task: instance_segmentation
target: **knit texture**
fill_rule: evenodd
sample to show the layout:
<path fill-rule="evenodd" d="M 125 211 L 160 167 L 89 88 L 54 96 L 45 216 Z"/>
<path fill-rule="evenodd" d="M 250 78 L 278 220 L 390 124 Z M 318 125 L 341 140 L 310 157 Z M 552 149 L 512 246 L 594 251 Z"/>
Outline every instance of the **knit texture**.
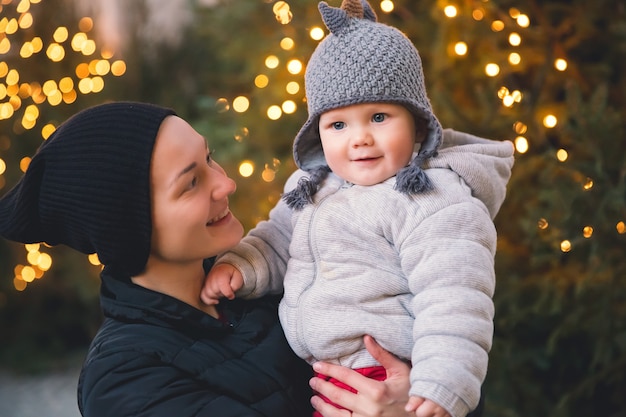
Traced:
<path fill-rule="evenodd" d="M 50 245 L 64 244 L 86 254 L 97 253 L 102 264 L 114 266 L 132 275 L 138 274 L 145 266 L 150 251 L 151 229 L 150 188 L 150 166 L 152 151 L 160 125 L 166 116 L 174 114 L 173 110 L 142 103 L 119 102 L 100 105 L 81 111 L 62 124 L 38 150 L 21 180 L 0 201 L 0 235 L 8 239 L 24 243 L 44 242 Z"/>
<path fill-rule="evenodd" d="M 365 0 L 345 0 L 340 8 L 329 7 L 324 1 L 319 4 L 321 16 L 330 33 L 317 47 L 307 65 L 305 76 L 306 95 L 309 117 L 297 135 L 294 144 L 294 159 L 299 168 L 309 171 L 321 165 L 327 165 L 322 149 L 318 126 L 319 116 L 329 110 L 355 104 L 378 102 L 402 104 L 408 108 L 416 118 L 427 122 L 427 134 L 419 149 L 425 160 L 435 154 L 441 143 L 442 128 L 434 114 L 426 92 L 422 64 L 418 51 L 409 39 L 397 29 L 378 22 L 375 13 Z"/>

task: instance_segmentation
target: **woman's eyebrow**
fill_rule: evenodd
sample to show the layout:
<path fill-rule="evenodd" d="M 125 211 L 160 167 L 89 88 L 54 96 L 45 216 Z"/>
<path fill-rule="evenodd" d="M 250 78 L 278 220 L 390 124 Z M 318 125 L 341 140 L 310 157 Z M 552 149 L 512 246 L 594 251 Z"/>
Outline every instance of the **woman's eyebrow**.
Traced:
<path fill-rule="evenodd" d="M 178 180 L 181 177 L 196 168 L 197 164 L 196 162 L 192 162 L 192 163 L 179 172 L 177 176 L 173 179 L 172 184 Z"/>

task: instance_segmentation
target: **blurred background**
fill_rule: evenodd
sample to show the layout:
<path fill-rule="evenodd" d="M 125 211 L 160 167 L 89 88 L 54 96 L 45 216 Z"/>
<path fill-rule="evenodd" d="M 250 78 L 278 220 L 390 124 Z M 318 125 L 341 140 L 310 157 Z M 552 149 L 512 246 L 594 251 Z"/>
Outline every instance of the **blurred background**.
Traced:
<path fill-rule="evenodd" d="M 399 28 L 413 41 L 421 54 L 431 103 L 443 126 L 516 144 L 516 161 L 506 201 L 496 220 L 498 232 L 495 336 L 485 390 L 487 417 L 527 417 L 626 416 L 626 75 L 626 9 L 619 0 L 370 0 L 380 20 Z M 64 119 L 87 106 L 111 100 L 140 100 L 172 107 L 206 137 L 220 162 L 239 185 L 231 207 L 248 230 L 264 217 L 279 198 L 284 180 L 293 170 L 291 141 L 306 117 L 303 76 L 308 56 L 326 33 L 314 0 L 0 0 L 0 196 L 10 189 L 24 171 L 36 149 Z M 20 245 L 0 240 L 0 368 L 23 375 L 44 374 L 80 361 L 101 320 L 98 298 L 100 267 L 98 258 L 81 255 L 62 247 Z M 339 6 L 341 0 L 329 0 L 330 5 Z"/>

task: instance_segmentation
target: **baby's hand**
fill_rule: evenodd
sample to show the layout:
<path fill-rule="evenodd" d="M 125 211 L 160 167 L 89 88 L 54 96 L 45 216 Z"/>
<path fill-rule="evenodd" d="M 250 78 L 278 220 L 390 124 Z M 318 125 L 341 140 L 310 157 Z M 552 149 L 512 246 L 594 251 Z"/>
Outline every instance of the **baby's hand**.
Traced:
<path fill-rule="evenodd" d="M 235 299 L 235 292 L 243 286 L 243 277 L 239 270 L 233 266 L 228 264 L 217 264 L 209 271 L 200 295 L 203 302 L 208 305 L 218 304 L 220 298 L 224 297 L 230 299 Z"/>
<path fill-rule="evenodd" d="M 411 396 L 404 410 L 411 412 L 415 412 L 415 417 L 450 417 L 450 414 L 442 407 L 436 403 L 428 399 L 421 397 Z"/>

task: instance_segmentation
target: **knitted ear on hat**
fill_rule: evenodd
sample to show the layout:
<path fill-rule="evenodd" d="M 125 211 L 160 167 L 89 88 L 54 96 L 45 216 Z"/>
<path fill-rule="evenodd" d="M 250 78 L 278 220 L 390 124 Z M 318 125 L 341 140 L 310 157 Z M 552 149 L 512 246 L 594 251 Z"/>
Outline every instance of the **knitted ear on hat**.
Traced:
<path fill-rule="evenodd" d="M 149 255 L 151 238 L 150 165 L 153 147 L 160 126 L 165 117 L 175 114 L 172 110 L 148 104 L 119 102 L 100 105 L 79 112 L 62 124 L 38 150 L 22 178 L 0 201 L 0 235 L 8 239 L 24 243 L 46 242 L 51 245 L 64 244 L 86 254 L 97 253 L 104 266 L 113 266 L 131 275 L 136 275 L 142 271 Z"/>

